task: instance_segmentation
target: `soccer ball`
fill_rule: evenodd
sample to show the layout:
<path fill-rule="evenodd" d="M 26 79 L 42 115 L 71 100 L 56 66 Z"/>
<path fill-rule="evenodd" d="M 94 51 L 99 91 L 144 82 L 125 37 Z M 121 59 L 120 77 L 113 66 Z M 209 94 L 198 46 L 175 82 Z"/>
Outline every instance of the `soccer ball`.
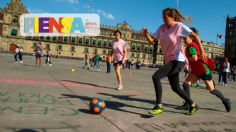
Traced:
<path fill-rule="evenodd" d="M 73 72 L 75 72 L 75 69 L 73 68 L 70 70 Z"/>
<path fill-rule="evenodd" d="M 89 108 L 92 113 L 96 113 L 96 114 L 100 113 L 105 109 L 106 105 L 104 101 L 100 99 L 96 98 L 95 98 L 91 100 L 89 106 Z"/>

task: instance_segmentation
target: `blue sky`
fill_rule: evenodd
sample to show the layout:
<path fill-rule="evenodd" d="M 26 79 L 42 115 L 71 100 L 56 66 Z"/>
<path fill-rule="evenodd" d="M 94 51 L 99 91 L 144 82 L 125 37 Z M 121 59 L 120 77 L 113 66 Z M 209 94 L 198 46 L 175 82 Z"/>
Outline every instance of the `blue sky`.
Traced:
<path fill-rule="evenodd" d="M 178 8 L 184 16 L 188 16 L 192 18 L 193 22 L 186 25 L 195 27 L 199 30 L 201 39 L 207 41 L 216 42 L 216 34 L 218 33 L 223 35 L 223 39 L 217 39 L 217 41 L 220 45 L 224 43 L 225 28 L 226 24 L 226 18 L 228 14 L 231 18 L 232 17 L 236 16 L 236 0 L 92 0 L 92 7 L 89 11 L 89 0 L 30 0 L 23 0 L 23 2 L 26 6 L 29 11 L 33 13 L 86 13 L 91 12 L 100 14 L 102 24 L 114 26 L 121 22 L 126 21 L 131 25 L 134 30 L 139 30 L 143 27 L 147 27 L 151 32 L 155 32 L 158 26 L 163 23 L 161 14 L 163 9 L 170 7 Z M 7 3 L 11 0 L 0 0 L 0 7 L 2 7 Z"/>

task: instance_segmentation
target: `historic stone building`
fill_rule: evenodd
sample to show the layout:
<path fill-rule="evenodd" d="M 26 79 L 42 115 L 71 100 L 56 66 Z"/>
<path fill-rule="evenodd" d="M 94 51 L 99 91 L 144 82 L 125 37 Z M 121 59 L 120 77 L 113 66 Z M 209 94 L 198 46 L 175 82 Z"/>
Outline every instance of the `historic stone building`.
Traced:
<path fill-rule="evenodd" d="M 144 36 L 138 31 L 136 31 L 125 21 L 115 26 L 111 26 L 101 25 L 101 32 L 99 36 L 93 37 L 72 37 L 68 36 L 38 37 L 24 37 L 20 35 L 20 29 L 19 20 L 20 16 L 24 13 L 28 13 L 27 8 L 23 5 L 22 0 L 10 0 L 12 1 L 2 9 L 0 9 L 0 49 L 7 52 L 11 51 L 13 52 L 16 45 L 24 46 L 23 47 L 26 53 L 32 54 L 34 45 L 36 45 L 39 41 L 43 42 L 45 50 L 50 48 L 55 56 L 61 57 L 78 58 L 84 58 L 84 54 L 89 53 L 91 57 L 96 53 L 102 56 L 104 60 L 107 52 L 111 47 L 112 41 L 114 39 L 113 32 L 118 29 L 122 32 L 122 38 L 127 42 L 128 58 L 134 62 L 139 61 L 142 63 L 149 64 L 153 62 L 154 45 L 149 43 Z M 223 47 L 217 45 L 213 43 L 203 42 L 203 45 L 209 57 L 222 56 L 224 51 Z M 156 64 L 163 64 L 163 56 L 161 52 L 160 46 L 158 45 L 156 56 Z"/>
<path fill-rule="evenodd" d="M 236 64 L 236 17 L 229 17 L 229 15 L 226 19 L 226 28 L 225 43 L 225 56 L 228 57 L 231 63 Z"/>

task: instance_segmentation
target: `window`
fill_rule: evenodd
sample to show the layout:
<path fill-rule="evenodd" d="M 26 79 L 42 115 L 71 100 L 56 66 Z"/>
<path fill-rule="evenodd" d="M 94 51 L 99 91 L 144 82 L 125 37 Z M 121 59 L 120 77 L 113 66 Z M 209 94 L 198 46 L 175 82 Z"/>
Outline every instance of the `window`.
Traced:
<path fill-rule="evenodd" d="M 150 47 L 149 51 L 151 52 L 149 53 L 153 53 L 153 47 Z"/>
<path fill-rule="evenodd" d="M 79 44 L 82 45 L 83 43 L 83 38 L 81 36 L 79 39 Z"/>
<path fill-rule="evenodd" d="M 132 44 L 132 49 L 133 51 L 136 50 L 136 44 Z"/>
<path fill-rule="evenodd" d="M 72 45 L 70 49 L 72 49 L 69 51 L 74 52 L 75 52 L 75 47 L 73 46 Z"/>
<path fill-rule="evenodd" d="M 103 35 L 103 30 L 102 31 L 101 29 L 100 34 Z"/>
<path fill-rule="evenodd" d="M 109 41 L 105 40 L 103 42 L 103 47 L 107 47 L 108 46 L 108 42 Z"/>
<path fill-rule="evenodd" d="M 62 51 L 62 45 L 58 45 L 58 50 L 61 51 Z"/>
<path fill-rule="evenodd" d="M 105 55 L 107 50 L 103 50 L 103 54 Z"/>
<path fill-rule="evenodd" d="M 144 47 L 144 52 L 148 52 L 149 51 L 149 47 L 150 46 L 146 45 Z"/>
<path fill-rule="evenodd" d="M 98 46 L 100 47 L 102 43 L 102 40 L 100 38 L 98 41 Z"/>
<path fill-rule="evenodd" d="M 72 37 L 72 44 L 76 44 L 76 37 Z"/>
<path fill-rule="evenodd" d="M 40 36 L 40 40 L 44 40 L 44 36 Z"/>
<path fill-rule="evenodd" d="M 90 38 L 86 38 L 85 40 L 85 44 L 88 45 L 90 44 Z"/>
<path fill-rule="evenodd" d="M 47 35 L 46 40 L 50 40 L 50 36 L 48 36 Z"/>
<path fill-rule="evenodd" d="M 13 36 L 17 36 L 17 29 L 12 29 L 11 32 L 12 37 Z"/>
<path fill-rule="evenodd" d="M 131 56 L 133 59 L 135 57 L 134 53 L 132 53 Z"/>
<path fill-rule="evenodd" d="M 97 49 L 94 49 L 94 52 L 92 53 L 96 54 L 97 53 Z"/>
<path fill-rule="evenodd" d="M 58 39 L 58 37 L 57 36 L 53 36 L 53 41 L 59 40 Z"/>
<path fill-rule="evenodd" d="M 146 59 L 146 54 L 143 54 L 143 59 Z"/>
<path fill-rule="evenodd" d="M 136 58 L 140 58 L 140 54 L 137 54 Z"/>
<path fill-rule="evenodd" d="M 89 49 L 88 48 L 84 48 L 84 53 L 89 53 Z"/>
<path fill-rule="evenodd" d="M 141 45 L 139 44 L 137 44 L 136 49 L 138 51 L 142 50 L 141 49 Z"/>
<path fill-rule="evenodd" d="M 93 37 L 92 44 L 94 46 L 95 46 L 97 42 L 98 41 L 94 38 Z"/>
<path fill-rule="evenodd" d="M 108 31 L 105 31 L 105 35 L 109 35 Z"/>
<path fill-rule="evenodd" d="M 64 40 L 63 38 L 64 42 L 68 42 L 68 37 L 66 36 L 64 36 Z"/>

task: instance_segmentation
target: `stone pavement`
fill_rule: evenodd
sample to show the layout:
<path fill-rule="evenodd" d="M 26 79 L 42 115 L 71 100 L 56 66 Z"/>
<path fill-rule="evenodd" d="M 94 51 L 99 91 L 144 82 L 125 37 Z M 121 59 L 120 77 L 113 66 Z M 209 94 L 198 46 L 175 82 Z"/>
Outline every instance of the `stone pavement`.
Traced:
<path fill-rule="evenodd" d="M 156 69 L 131 70 L 131 77 L 128 70 L 122 71 L 124 83 L 124 89 L 120 91 L 115 90 L 117 84 L 115 78 L 114 69 L 111 74 L 106 74 L 104 63 L 100 72 L 84 69 L 82 67 L 84 62 L 77 60 L 53 59 L 53 66 L 48 66 L 34 67 L 34 56 L 25 56 L 24 63 L 13 63 L 13 56 L 9 54 L 0 54 L 0 123 L 0 132 L 83 132 L 87 131 L 106 132 L 117 132 L 121 131 L 130 132 L 153 132 L 158 131 L 169 132 L 167 131 L 176 132 L 186 131 L 193 132 L 204 132 L 208 131 L 215 132 L 236 132 L 236 91 L 235 82 L 230 82 L 227 88 L 217 84 L 217 89 L 223 92 L 223 94 L 231 99 L 232 105 L 232 112 L 226 113 L 223 105 L 219 99 L 212 95 L 202 87 L 200 88 L 192 88 L 191 91 L 192 98 L 197 102 L 200 107 L 199 111 L 192 116 L 187 116 L 185 111 L 175 109 L 176 105 L 181 105 L 183 101 L 172 91 L 166 78 L 162 79 L 163 87 L 163 100 L 165 112 L 156 116 L 149 115 L 148 112 L 155 104 L 155 96 L 154 89 L 151 77 Z M 89 101 L 95 97 L 105 100 L 107 107 L 101 114 L 91 114 L 88 108 Z M 181 83 L 184 79 L 184 73 L 180 73 Z M 217 80 L 217 75 L 214 75 L 214 79 Z M 73 67 L 76 72 L 71 72 Z"/>

